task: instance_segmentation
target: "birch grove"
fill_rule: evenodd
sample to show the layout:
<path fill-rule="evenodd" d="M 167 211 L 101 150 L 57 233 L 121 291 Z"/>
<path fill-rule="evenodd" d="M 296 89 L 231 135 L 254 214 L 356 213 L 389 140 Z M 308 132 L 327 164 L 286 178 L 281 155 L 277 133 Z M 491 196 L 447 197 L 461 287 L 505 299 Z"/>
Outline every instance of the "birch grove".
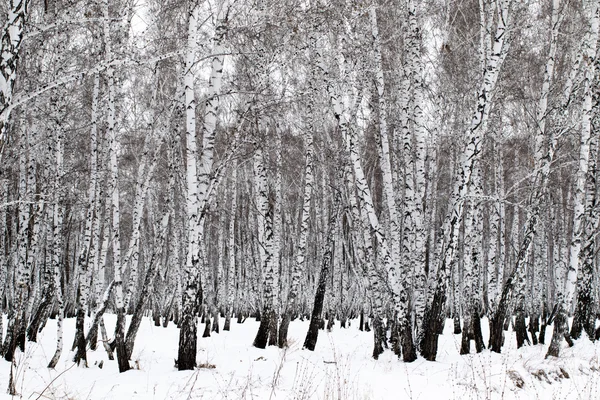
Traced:
<path fill-rule="evenodd" d="M 175 369 L 194 370 L 207 340 L 198 336 L 198 323 L 205 323 L 204 336 L 227 335 L 250 317 L 260 326 L 248 346 L 289 348 L 293 321 L 311 320 L 303 348 L 315 351 L 319 329 L 350 331 L 359 325 L 362 334 L 372 335 L 374 360 L 389 350 L 404 362 L 438 359 L 439 336 L 455 334 L 461 355 L 488 348 L 500 354 L 512 340 L 520 347 L 545 345 L 548 357 L 558 357 L 579 338 L 600 339 L 598 324 L 599 139 L 598 46 L 600 7 L 599 0 L 554 1 L 471 0 L 466 2 L 424 3 L 415 0 L 311 3 L 233 0 L 210 2 L 146 1 L 143 6 L 119 0 L 52 2 L 13 0 L 0 7 L 2 26 L 0 73 L 0 262 L 0 354 L 13 364 L 55 319 L 56 347 L 48 351 L 48 368 L 56 368 L 62 356 L 86 369 L 90 352 L 115 352 L 120 373 L 135 368 L 136 339 L 145 317 L 150 315 L 157 329 L 175 324 L 179 335 Z M 64 335 L 64 325 L 74 318 L 75 337 Z M 105 314 L 116 314 L 116 326 L 105 324 Z M 448 318 L 454 320 L 454 333 L 444 328 Z"/>

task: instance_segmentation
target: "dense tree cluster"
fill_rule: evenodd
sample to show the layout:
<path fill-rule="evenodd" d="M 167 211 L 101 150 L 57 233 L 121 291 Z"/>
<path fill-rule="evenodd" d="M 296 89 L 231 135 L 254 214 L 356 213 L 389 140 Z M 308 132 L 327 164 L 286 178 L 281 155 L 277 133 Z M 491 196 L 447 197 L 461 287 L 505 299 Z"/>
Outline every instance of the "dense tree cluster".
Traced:
<path fill-rule="evenodd" d="M 547 325 L 553 324 L 553 338 L 547 354 L 558 357 L 563 340 L 570 344 L 583 334 L 598 340 L 598 243 L 599 81 L 598 46 L 600 1 L 434 0 L 324 1 L 220 0 L 213 2 L 170 0 L 11 0 L 1 5 L 0 116 L 0 310 L 9 316 L 0 350 L 8 361 L 53 318 L 58 318 L 59 340 L 50 367 L 54 367 L 62 353 L 62 318 L 76 317 L 76 335 L 72 343 L 74 361 L 86 365 L 86 352 L 96 349 L 100 334 L 110 358 L 115 351 L 120 371 L 127 371 L 141 317 L 150 311 L 156 325 L 175 323 L 180 329 L 178 369 L 195 368 L 199 319 L 205 324 L 204 337 L 252 317 L 261 321 L 253 346 L 286 345 L 289 322 L 297 317 L 312 319 L 304 347 L 314 349 L 319 328 L 360 317 L 360 329 L 373 329 L 375 359 L 388 347 L 409 363 L 419 356 L 434 361 L 445 318 L 454 318 L 456 333 L 462 331 L 461 354 L 487 348 L 500 353 L 508 324 L 513 324 L 518 346 L 543 342 Z M 115 332 L 105 332 L 103 313 L 117 313 Z M 484 343 L 480 322 L 485 315 L 490 323 L 490 343 Z"/>

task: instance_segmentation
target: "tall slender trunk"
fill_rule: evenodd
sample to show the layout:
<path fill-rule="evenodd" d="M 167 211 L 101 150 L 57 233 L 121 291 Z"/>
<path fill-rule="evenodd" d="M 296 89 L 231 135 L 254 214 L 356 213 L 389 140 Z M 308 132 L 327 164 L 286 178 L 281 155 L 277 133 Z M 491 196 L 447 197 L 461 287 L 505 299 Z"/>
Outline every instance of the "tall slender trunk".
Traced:
<path fill-rule="evenodd" d="M 0 42 L 0 71 L 0 162 L 2 159 L 2 155 L 6 139 L 14 88 L 17 77 L 17 69 L 20 50 L 25 31 L 25 25 L 27 17 L 30 0 L 10 0 L 9 8 L 4 26 L 2 30 Z"/>
<path fill-rule="evenodd" d="M 99 78 L 96 74 L 94 82 L 91 117 L 90 151 L 91 155 L 90 166 L 90 177 L 88 193 L 88 208 L 85 225 L 84 238 L 80 251 L 78 259 L 79 277 L 79 289 L 77 293 L 77 308 L 75 341 L 77 350 L 73 360 L 79 365 L 82 360 L 87 368 L 86 343 L 84 329 L 84 322 L 90 290 L 91 272 L 89 268 L 89 261 L 91 257 L 92 231 L 94 220 L 99 217 L 95 215 L 96 195 L 96 190 L 98 178 L 98 174 L 97 170 L 98 160 L 97 124 L 98 116 Z"/>
<path fill-rule="evenodd" d="M 589 162 L 592 118 L 593 108 L 593 84 L 596 72 L 594 62 L 596 55 L 598 37 L 600 25 L 600 3 L 596 0 L 587 0 L 584 4 L 584 11 L 588 21 L 590 30 L 586 35 L 582 44 L 583 50 L 583 66 L 584 70 L 582 115 L 578 165 L 573 203 L 573 218 L 572 235 L 569 250 L 569 259 L 567 277 L 563 294 L 559 294 L 553 335 L 551 343 L 548 349 L 547 356 L 558 356 L 560 352 L 560 344 L 563 337 L 569 342 L 570 340 L 566 315 L 571 305 L 575 290 L 580 258 L 585 211 L 585 186 Z M 565 92 L 563 104 L 567 103 L 570 95 Z M 572 84 L 572 78 L 567 81 Z"/>
<path fill-rule="evenodd" d="M 296 257 L 292 267 L 290 287 L 284 312 L 279 329 L 279 347 L 287 347 L 287 334 L 289 325 L 293 314 L 298 312 L 298 292 L 300 287 L 301 279 L 305 269 L 305 262 L 307 250 L 307 244 L 309 232 L 311 201 L 314 182 L 314 174 L 313 157 L 314 149 L 313 132 L 314 126 L 311 113 L 307 116 L 308 124 L 304 137 L 305 153 L 305 162 L 304 185 L 302 209 L 301 213 L 300 226 Z"/>
<path fill-rule="evenodd" d="M 196 159 L 197 155 L 196 138 L 196 117 L 195 113 L 196 105 L 194 93 L 194 75 L 193 68 L 195 60 L 197 45 L 197 31 L 199 7 L 197 1 L 189 11 L 188 20 L 188 32 L 184 79 L 185 97 L 186 133 L 185 137 L 186 149 L 186 199 L 187 249 L 186 262 L 183 270 L 182 285 L 183 289 L 177 366 L 179 370 L 191 370 L 195 368 L 196 364 L 197 330 L 197 317 L 202 296 L 199 273 L 200 265 L 199 252 L 200 228 L 198 224 L 199 201 Z"/>
<path fill-rule="evenodd" d="M 153 252 L 148 263 L 148 267 L 146 274 L 138 300 L 135 306 L 131 321 L 125 339 L 125 343 L 127 354 L 127 358 L 130 359 L 133 351 L 136 336 L 140 326 L 147 301 L 150 295 L 152 288 L 152 284 L 158 271 L 163 248 L 170 215 L 166 212 L 163 216 L 160 221 L 157 231 L 157 237 Z"/>
<path fill-rule="evenodd" d="M 54 279 L 53 286 L 58 306 L 57 325 L 57 343 L 55 352 L 51 360 L 48 365 L 48 368 L 55 368 L 62 353 L 63 345 L 63 323 L 64 311 L 63 288 L 61 284 L 61 277 L 63 253 L 63 240 L 62 235 L 64 212 L 61 202 L 61 191 L 59 190 L 63 173 L 63 144 L 62 131 L 58 129 L 55 143 L 56 145 L 55 151 L 56 155 L 56 172 L 54 184 L 55 202 L 53 206 L 52 223 L 52 242 L 51 246 L 53 275 Z"/>
<path fill-rule="evenodd" d="M 235 231 L 237 211 L 237 163 L 233 166 L 231 178 L 231 190 L 230 194 L 231 200 L 228 228 L 228 258 L 227 263 L 226 286 L 225 322 L 223 328 L 224 331 L 230 331 L 230 324 L 236 291 L 235 286 L 237 284 L 236 277 L 236 255 L 238 251 L 236 248 Z"/>
<path fill-rule="evenodd" d="M 114 69 L 111 65 L 106 71 L 108 96 L 107 103 L 107 135 L 109 142 L 109 193 L 111 200 L 112 226 L 111 235 L 115 292 L 115 301 L 117 316 L 117 323 L 115 329 L 115 341 L 119 371 L 124 372 L 130 369 L 124 342 L 125 313 L 123 289 L 121 257 L 119 188 L 118 181 L 118 165 L 117 154 L 120 147 L 115 125 L 116 104 L 115 106 L 116 87 L 114 75 Z M 110 27 L 109 0 L 104 0 L 103 9 L 103 29 L 105 48 L 105 61 L 112 61 L 113 57 Z"/>
<path fill-rule="evenodd" d="M 259 245 L 262 249 L 261 266 L 261 270 L 264 271 L 263 292 L 260 327 L 252 345 L 258 348 L 265 348 L 268 343 L 276 342 L 276 338 L 272 338 L 272 333 L 270 327 L 272 323 L 272 319 L 276 317 L 274 306 L 275 302 L 274 284 L 276 271 L 274 271 L 273 252 L 273 242 L 274 238 L 273 230 L 274 196 L 268 185 L 262 149 L 257 146 L 254 156 L 254 165 L 258 211 L 257 217 L 259 222 Z"/>
<path fill-rule="evenodd" d="M 375 8 L 371 8 L 370 13 L 376 70 L 376 86 L 378 94 L 379 116 L 379 135 L 381 146 L 380 164 L 383 178 L 383 184 L 390 224 L 390 268 L 400 272 L 398 284 L 399 288 L 393 289 L 398 295 L 395 301 L 403 355 L 404 361 L 413 361 L 417 358 L 414 349 L 412 323 L 407 287 L 408 281 L 406 277 L 410 275 L 413 259 L 402 261 L 401 255 L 414 254 L 411 250 L 417 251 L 412 235 L 401 235 L 400 226 L 400 220 L 395 199 L 393 176 L 391 164 L 387 122 L 387 105 L 385 97 L 385 85 L 382 62 L 381 46 L 378 29 L 376 12 Z M 407 218 L 411 221 L 405 221 L 404 228 L 417 224 L 412 219 L 412 214 Z M 414 201 L 409 204 L 405 201 L 405 208 L 415 207 Z M 411 211 L 405 211 L 405 220 L 407 215 Z M 404 245 L 401 252 L 400 244 Z M 410 250 L 406 248 L 408 243 Z"/>
<path fill-rule="evenodd" d="M 35 166 L 33 150 L 33 139 L 34 131 L 26 125 L 21 127 L 20 140 L 20 149 L 22 155 L 19 159 L 19 181 L 18 190 L 19 194 L 18 219 L 19 223 L 18 236 L 18 245 L 15 274 L 15 300 L 12 305 L 13 309 L 9 316 L 7 332 L 3 348 L 5 361 L 12 361 L 17 347 L 24 351 L 25 347 L 25 331 L 27 320 L 26 303 L 29 298 L 29 290 L 31 260 L 27 257 L 29 247 L 31 208 L 32 195 L 35 172 Z"/>
<path fill-rule="evenodd" d="M 318 282 L 309 328 L 304 343 L 303 347 L 314 352 L 318 336 L 318 332 L 322 319 L 323 304 L 327 283 L 329 276 L 334 253 L 335 235 L 337 220 L 340 210 L 341 197 L 339 192 L 336 192 L 328 224 L 328 232 L 326 238 L 325 251 L 323 255 L 323 259 Z"/>
<path fill-rule="evenodd" d="M 596 301 L 595 291 L 593 286 L 596 273 L 595 263 L 596 237 L 599 225 L 599 219 L 597 203 L 596 171 L 598 148 L 598 134 L 595 130 L 590 142 L 590 152 L 589 167 L 586 175 L 585 204 L 581 239 L 582 245 L 579 257 L 580 267 L 580 273 L 577 280 L 577 298 L 574 316 L 570 334 L 573 339 L 578 339 L 584 330 L 590 340 L 595 340 L 595 330 L 596 314 L 594 305 Z M 598 112 L 597 104 L 594 104 L 594 111 Z M 593 119 L 597 121 L 597 115 Z"/>

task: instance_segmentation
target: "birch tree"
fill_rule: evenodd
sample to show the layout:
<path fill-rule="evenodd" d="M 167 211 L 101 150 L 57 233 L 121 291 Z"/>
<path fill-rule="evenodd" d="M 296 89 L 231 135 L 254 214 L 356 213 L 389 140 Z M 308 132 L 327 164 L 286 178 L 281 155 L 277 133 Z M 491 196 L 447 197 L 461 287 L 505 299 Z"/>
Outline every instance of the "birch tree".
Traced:
<path fill-rule="evenodd" d="M 186 260 L 183 272 L 182 286 L 183 290 L 178 354 L 177 365 L 179 370 L 190 370 L 195 368 L 196 362 L 197 331 L 197 316 L 202 297 L 199 272 L 200 266 L 199 252 L 200 228 L 198 224 L 199 202 L 197 171 L 196 123 L 194 85 L 194 65 L 197 48 L 197 37 L 199 6 L 197 2 L 192 4 L 188 14 L 188 30 L 184 78 L 186 130 L 185 138 L 186 154 L 186 206 L 187 242 Z"/>
<path fill-rule="evenodd" d="M 427 360 L 435 360 L 437 352 L 438 337 L 443 321 L 443 309 L 446 299 L 447 274 L 454 262 L 456 257 L 458 233 L 463 219 L 464 199 L 468 191 L 475 166 L 480 157 L 482 142 L 491 105 L 491 96 L 496 85 L 504 58 L 506 54 L 507 30 L 509 20 L 511 4 L 510 0 L 499 0 L 494 3 L 497 21 L 491 52 L 487 61 L 487 67 L 483 72 L 482 81 L 477 96 L 477 104 L 466 135 L 466 145 L 461 157 L 458 174 L 454 183 L 447 216 L 443 225 L 443 237 L 442 252 L 438 262 L 436 287 L 433 296 L 426 308 L 422 324 L 423 335 L 419 344 L 421 353 Z"/>

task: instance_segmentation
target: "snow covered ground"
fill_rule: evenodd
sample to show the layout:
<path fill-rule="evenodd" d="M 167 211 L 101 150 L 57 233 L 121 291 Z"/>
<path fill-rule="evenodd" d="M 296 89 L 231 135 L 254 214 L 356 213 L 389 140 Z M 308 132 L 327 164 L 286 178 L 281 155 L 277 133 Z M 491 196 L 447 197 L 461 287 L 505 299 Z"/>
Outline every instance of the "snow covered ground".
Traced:
<path fill-rule="evenodd" d="M 174 366 L 178 341 L 178 329 L 171 324 L 168 328 L 155 327 L 148 318 L 141 325 L 133 356 L 134 370 L 119 375 L 116 361 L 109 361 L 102 347 L 88 354 L 89 368 L 77 368 L 71 361 L 72 355 L 66 348 L 56 370 L 48 370 L 46 366 L 55 349 L 55 321 L 50 320 L 40 336 L 40 344 L 28 343 L 25 354 L 18 353 L 16 369 L 16 387 L 22 399 L 274 399 L 334 399 L 338 400 L 397 399 L 462 399 L 600 399 L 600 345 L 581 338 L 573 348 L 565 348 L 560 359 L 545 360 L 546 346 L 529 346 L 517 351 L 513 332 L 508 333 L 503 355 L 486 351 L 480 355 L 459 356 L 460 335 L 452 335 L 452 322 L 447 320 L 445 334 L 441 336 L 437 363 L 420 359 L 410 365 L 399 360 L 388 350 L 376 361 L 371 359 L 373 333 L 359 331 L 355 320 L 349 329 L 340 329 L 338 324 L 332 332 L 321 331 L 315 353 L 301 349 L 309 322 L 293 321 L 290 326 L 290 348 L 283 350 L 273 347 L 262 350 L 251 347 L 258 325 L 252 318 L 240 325 L 232 321 L 232 330 L 199 340 L 197 361 L 204 367 L 194 371 L 178 372 Z M 6 393 L 11 363 L 0 360 L 0 399 L 11 399 Z M 75 321 L 71 318 L 65 322 L 65 343 L 72 344 Z M 105 320 L 110 333 L 115 322 L 115 316 L 109 314 Z M 481 324 L 487 341 L 487 319 Z M 547 332 L 547 343 L 552 331 L 550 327 Z M 97 365 L 103 360 L 103 369 Z"/>

